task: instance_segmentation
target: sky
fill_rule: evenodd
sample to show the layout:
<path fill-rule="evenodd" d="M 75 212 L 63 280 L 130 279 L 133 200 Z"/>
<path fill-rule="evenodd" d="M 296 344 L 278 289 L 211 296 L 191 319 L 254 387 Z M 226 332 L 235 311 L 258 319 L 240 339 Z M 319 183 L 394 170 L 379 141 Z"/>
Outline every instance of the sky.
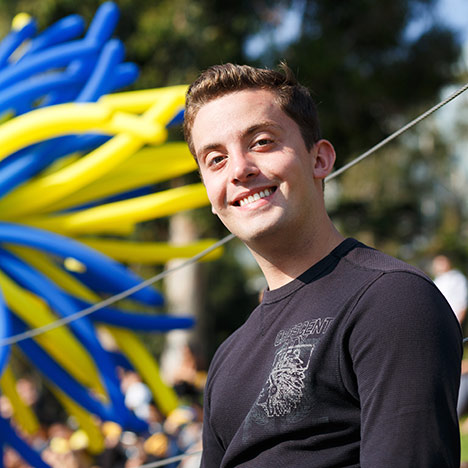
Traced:
<path fill-rule="evenodd" d="M 468 0 L 439 0 L 436 10 L 437 15 L 459 32 L 461 41 L 466 44 L 468 41 Z"/>
<path fill-rule="evenodd" d="M 456 31 L 459 39 L 461 43 L 466 44 L 468 41 L 468 0 L 438 0 L 433 11 L 429 14 L 421 16 L 410 24 L 407 31 L 407 36 L 411 38 L 420 34 L 429 27 L 433 19 L 436 19 L 440 21 Z"/>
<path fill-rule="evenodd" d="M 462 136 L 457 128 L 461 121 L 465 120 L 468 107 L 468 92 L 465 93 L 437 112 L 436 119 L 438 125 L 441 130 L 451 142 L 453 155 L 458 161 L 458 169 L 452 178 L 451 184 L 461 192 L 466 190 L 466 186 L 468 182 L 468 140 Z M 446 21 L 448 25 L 457 31 L 459 39 L 464 46 L 464 63 L 468 65 L 468 0 L 439 0 L 437 14 Z M 455 85 L 444 90 L 442 94 L 445 98 L 455 91 L 460 85 Z"/>

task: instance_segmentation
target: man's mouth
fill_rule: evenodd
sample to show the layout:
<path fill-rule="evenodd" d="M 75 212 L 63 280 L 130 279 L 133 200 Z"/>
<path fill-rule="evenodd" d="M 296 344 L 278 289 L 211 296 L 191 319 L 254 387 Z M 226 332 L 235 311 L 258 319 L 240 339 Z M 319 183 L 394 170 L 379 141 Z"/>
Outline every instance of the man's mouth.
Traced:
<path fill-rule="evenodd" d="M 234 206 L 244 206 L 266 197 L 270 196 L 276 189 L 276 187 L 272 187 L 270 188 L 266 188 L 261 190 L 242 199 L 238 200 L 234 202 Z"/>

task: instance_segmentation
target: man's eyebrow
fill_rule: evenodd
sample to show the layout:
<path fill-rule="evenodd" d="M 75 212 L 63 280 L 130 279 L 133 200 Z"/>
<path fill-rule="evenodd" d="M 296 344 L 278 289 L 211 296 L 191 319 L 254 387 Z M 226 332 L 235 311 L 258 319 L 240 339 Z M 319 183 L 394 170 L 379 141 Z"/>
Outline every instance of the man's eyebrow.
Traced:
<path fill-rule="evenodd" d="M 256 132 L 260 130 L 266 130 L 271 128 L 276 129 L 281 129 L 281 126 L 279 125 L 274 121 L 268 120 L 266 120 L 251 126 L 247 128 L 243 133 L 244 136 L 249 136 Z"/>

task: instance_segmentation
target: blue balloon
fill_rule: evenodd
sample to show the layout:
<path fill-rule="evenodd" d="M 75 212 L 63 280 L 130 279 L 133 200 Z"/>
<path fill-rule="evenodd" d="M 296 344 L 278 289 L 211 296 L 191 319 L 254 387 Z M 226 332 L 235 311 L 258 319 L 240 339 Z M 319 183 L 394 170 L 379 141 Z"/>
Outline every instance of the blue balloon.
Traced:
<path fill-rule="evenodd" d="M 104 46 L 97 60 L 81 61 L 77 60 L 70 65 L 65 72 L 55 73 L 39 77 L 34 80 L 23 80 L 4 89 L 0 94 L 0 113 L 11 108 L 16 110 L 17 114 L 28 111 L 41 96 L 47 105 L 54 104 L 74 99 L 78 102 L 93 102 L 103 95 L 114 90 L 132 83 L 138 76 L 137 67 L 133 64 L 121 64 L 124 54 L 123 44 L 117 40 L 110 40 Z M 62 147 L 55 142 L 46 142 L 34 146 L 31 154 L 25 153 L 21 161 L 11 162 L 10 166 L 2 171 L 2 179 L 0 183 L 0 195 L 4 195 L 15 188 L 45 167 L 56 158 L 56 148 Z M 46 100 L 44 96 L 53 91 L 51 95 Z M 65 145 L 66 140 L 62 140 L 61 144 Z"/>
<path fill-rule="evenodd" d="M 10 336 L 11 332 L 11 325 L 10 314 L 7 308 L 2 295 L 0 293 L 0 339 Z M 2 346 L 0 349 L 0 375 L 2 374 L 5 367 L 8 362 L 11 350 L 10 346 Z"/>
<path fill-rule="evenodd" d="M 184 111 L 183 109 L 168 123 L 167 127 L 170 127 L 182 124 L 184 119 Z"/>
<path fill-rule="evenodd" d="M 110 91 L 112 87 L 110 77 L 117 66 L 124 59 L 124 47 L 120 40 L 115 39 L 109 41 L 104 45 L 93 72 L 81 92 L 76 101 L 79 102 L 92 102 L 97 101 L 98 98 Z"/>
<path fill-rule="evenodd" d="M 102 44 L 110 38 L 117 24 L 119 17 L 119 10 L 116 4 L 112 2 L 105 2 L 97 10 L 86 34 L 86 39 L 90 41 Z"/>
<path fill-rule="evenodd" d="M 66 42 L 67 43 L 54 46 L 30 55 L 26 55 L 22 60 L 0 72 L 0 88 L 3 88 L 21 80 L 25 79 L 37 73 L 45 71 L 51 68 L 57 68 L 66 66 L 74 60 L 81 59 L 89 59 L 89 56 L 96 55 L 103 43 L 110 38 L 117 22 L 119 14 L 117 6 L 109 1 L 100 6 L 96 13 L 84 39 Z"/>
<path fill-rule="evenodd" d="M 51 468 L 48 464 L 43 461 L 39 453 L 34 450 L 16 433 L 7 420 L 0 416 L 0 439 L 2 440 L 14 449 L 27 463 L 36 468 Z"/>
<path fill-rule="evenodd" d="M 85 265 L 91 277 L 95 276 L 101 279 L 101 285 L 105 287 L 108 293 L 116 294 L 141 283 L 141 279 L 117 262 L 107 257 L 101 253 L 76 241 L 54 233 L 36 228 L 12 223 L 0 222 L 0 242 L 7 242 L 37 248 L 64 258 L 72 257 Z M 152 305 L 163 305 L 163 296 L 151 287 L 146 287 L 129 296 L 137 300 Z"/>
<path fill-rule="evenodd" d="M 61 104 L 68 102 L 73 102 L 76 98 L 79 92 L 76 88 L 72 87 L 68 88 L 64 88 L 52 91 L 41 99 L 41 103 L 36 107 L 38 108 L 56 105 Z M 31 110 L 29 107 L 22 110 L 22 109 L 17 103 L 16 107 L 16 111 L 17 115 L 21 115 L 21 113 L 29 112 Z"/>
<path fill-rule="evenodd" d="M 59 20 L 36 36 L 29 45 L 27 50 L 18 61 L 24 60 L 24 58 L 46 48 L 53 46 L 59 43 L 73 39 L 82 35 L 85 29 L 85 24 L 83 18 L 78 15 L 70 15 Z"/>
<path fill-rule="evenodd" d="M 81 59 L 85 59 L 97 54 L 99 50 L 99 45 L 93 42 L 82 40 L 73 41 L 50 48 L 28 57 L 14 65 L 0 71 L 0 88 L 4 88 L 14 83 L 27 78 L 37 73 L 45 71 L 51 68 L 55 68 L 67 66 L 72 60 Z"/>
<path fill-rule="evenodd" d="M 83 84 L 84 76 L 81 76 L 67 72 L 57 72 L 48 74 L 29 81 L 24 80 L 2 89 L 0 92 L 0 113 L 7 111 L 11 109 L 16 110 L 18 105 L 24 106 L 26 102 L 30 111 L 32 108 L 32 103 L 36 100 L 52 91 L 60 90 L 62 88 L 68 89 L 75 88 L 77 93 Z"/>
<path fill-rule="evenodd" d="M 129 360 L 125 355 L 118 351 L 109 351 L 109 354 L 115 366 L 120 367 L 126 370 L 135 371 L 134 367 Z"/>
<path fill-rule="evenodd" d="M 36 31 L 36 22 L 32 20 L 23 26 L 20 30 L 16 30 L 12 31 L 1 41 L 0 46 L 0 68 L 4 67 L 8 64 L 8 60 L 13 52 L 27 39 L 34 35 Z"/>
<path fill-rule="evenodd" d="M 85 83 L 91 74 L 96 64 L 98 58 L 99 50 L 97 50 L 97 53 L 90 56 L 85 60 L 81 59 L 72 60 L 66 68 L 65 72 L 80 77 L 81 81 L 81 85 L 79 89 L 73 88 L 66 88 L 62 87 L 52 91 L 47 95 L 42 98 L 37 108 L 61 104 L 67 102 L 72 102 L 76 99 Z"/>
<path fill-rule="evenodd" d="M 138 78 L 139 74 L 139 70 L 136 64 L 130 62 L 126 62 L 118 65 L 113 75 L 109 77 L 109 81 L 112 85 L 109 92 L 112 92 L 118 90 L 131 84 Z"/>
<path fill-rule="evenodd" d="M 109 419 L 115 419 L 111 406 L 106 407 L 96 400 L 91 397 L 87 389 L 80 384 L 53 359 L 36 343 L 31 339 L 27 339 L 18 342 L 17 345 L 34 365 L 40 370 L 43 375 L 88 411 L 94 413 L 104 420 Z M 13 331 L 16 334 L 22 333 L 28 329 L 23 321 L 12 313 Z"/>

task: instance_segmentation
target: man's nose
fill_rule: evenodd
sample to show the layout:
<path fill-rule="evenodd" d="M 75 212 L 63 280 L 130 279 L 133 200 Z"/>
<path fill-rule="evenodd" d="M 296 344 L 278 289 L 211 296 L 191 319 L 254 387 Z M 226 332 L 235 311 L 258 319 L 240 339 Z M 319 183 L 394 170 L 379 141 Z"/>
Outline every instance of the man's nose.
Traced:
<path fill-rule="evenodd" d="M 232 173 L 232 178 L 234 182 L 241 182 L 252 177 L 256 175 L 260 172 L 258 167 L 252 157 L 248 153 L 240 152 L 236 152 L 231 155 Z"/>

